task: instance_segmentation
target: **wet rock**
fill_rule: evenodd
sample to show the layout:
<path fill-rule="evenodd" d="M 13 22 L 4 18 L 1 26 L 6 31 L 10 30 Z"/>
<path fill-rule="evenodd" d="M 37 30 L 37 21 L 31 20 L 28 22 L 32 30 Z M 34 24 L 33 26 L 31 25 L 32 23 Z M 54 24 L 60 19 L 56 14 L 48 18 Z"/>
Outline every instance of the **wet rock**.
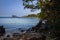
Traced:
<path fill-rule="evenodd" d="M 5 28 L 2 26 L 0 26 L 0 36 L 4 36 L 2 35 L 5 34 Z"/>

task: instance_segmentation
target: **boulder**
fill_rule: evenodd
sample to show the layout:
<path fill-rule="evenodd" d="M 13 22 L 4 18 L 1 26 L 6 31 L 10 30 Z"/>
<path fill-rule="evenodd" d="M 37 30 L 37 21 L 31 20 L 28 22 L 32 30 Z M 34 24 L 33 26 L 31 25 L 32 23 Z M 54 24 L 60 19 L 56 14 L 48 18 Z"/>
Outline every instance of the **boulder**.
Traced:
<path fill-rule="evenodd" d="M 0 26 L 0 36 L 4 36 L 2 35 L 5 34 L 5 28 L 2 26 Z"/>

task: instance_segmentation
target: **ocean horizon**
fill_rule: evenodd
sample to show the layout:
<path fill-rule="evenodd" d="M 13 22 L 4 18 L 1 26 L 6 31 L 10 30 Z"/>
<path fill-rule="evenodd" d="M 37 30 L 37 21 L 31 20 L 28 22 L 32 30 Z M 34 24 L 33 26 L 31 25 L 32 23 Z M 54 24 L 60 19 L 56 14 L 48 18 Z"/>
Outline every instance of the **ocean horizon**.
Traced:
<path fill-rule="evenodd" d="M 0 18 L 0 26 L 3 25 L 6 30 L 6 33 L 12 33 L 17 32 L 19 28 L 26 30 L 32 27 L 36 26 L 39 21 L 39 19 L 37 18 Z"/>

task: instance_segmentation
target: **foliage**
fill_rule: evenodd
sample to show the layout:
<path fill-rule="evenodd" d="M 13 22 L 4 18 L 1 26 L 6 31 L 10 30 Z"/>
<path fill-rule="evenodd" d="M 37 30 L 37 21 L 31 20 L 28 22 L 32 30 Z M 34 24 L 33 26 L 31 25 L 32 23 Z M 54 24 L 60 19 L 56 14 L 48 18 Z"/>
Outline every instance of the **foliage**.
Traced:
<path fill-rule="evenodd" d="M 44 19 L 46 16 L 47 20 L 46 25 L 47 25 L 52 35 L 55 34 L 55 37 L 60 37 L 60 4 L 60 0 L 27 0 L 23 0 L 24 7 L 27 8 L 35 10 L 36 9 L 41 9 L 41 13 L 37 15 L 42 19 Z M 36 3 L 33 2 L 35 1 Z M 52 29 L 52 33 L 51 31 Z M 57 36 L 58 34 L 59 36 Z M 51 37 L 52 37 L 52 36 L 51 35 Z"/>
<path fill-rule="evenodd" d="M 37 15 L 35 14 L 30 14 L 26 16 L 23 16 L 28 18 L 29 17 L 35 18 L 36 17 L 37 19 Z"/>
<path fill-rule="evenodd" d="M 37 15 L 39 19 L 40 17 L 40 21 L 41 20 L 45 18 L 47 18 L 47 13 L 38 13 Z"/>

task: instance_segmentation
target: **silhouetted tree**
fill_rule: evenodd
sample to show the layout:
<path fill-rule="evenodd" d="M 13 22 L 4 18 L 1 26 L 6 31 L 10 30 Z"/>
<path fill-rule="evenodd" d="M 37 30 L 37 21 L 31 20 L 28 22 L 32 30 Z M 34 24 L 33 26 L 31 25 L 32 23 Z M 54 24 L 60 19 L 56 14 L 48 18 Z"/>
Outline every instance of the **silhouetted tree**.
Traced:
<path fill-rule="evenodd" d="M 39 9 L 37 10 L 41 9 L 40 18 L 43 18 L 40 20 L 44 20 L 42 19 L 47 18 L 46 26 L 47 25 L 49 29 L 49 30 L 48 34 L 50 31 L 50 35 L 53 35 L 51 36 L 52 38 L 54 33 L 55 35 L 55 39 L 57 36 L 59 39 L 60 36 L 60 0 L 23 0 L 23 2 L 24 8 L 28 8 L 34 10 Z M 44 15 L 44 16 L 43 17 L 43 15 Z M 51 30 L 52 30 L 52 31 L 51 32 Z M 58 36 L 58 35 L 59 35 L 59 36 Z"/>

